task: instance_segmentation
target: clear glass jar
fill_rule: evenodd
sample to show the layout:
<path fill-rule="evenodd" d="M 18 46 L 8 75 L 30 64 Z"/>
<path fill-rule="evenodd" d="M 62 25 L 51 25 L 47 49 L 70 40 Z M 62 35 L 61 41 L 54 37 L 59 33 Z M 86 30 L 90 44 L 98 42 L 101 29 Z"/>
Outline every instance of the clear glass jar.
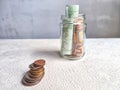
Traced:
<path fill-rule="evenodd" d="M 73 18 L 67 18 L 63 16 L 62 16 L 61 20 L 62 18 L 61 29 L 61 50 L 60 52 L 62 57 L 66 58 L 67 59 L 79 59 L 84 56 L 85 53 L 84 40 L 86 28 L 85 20 L 85 16 L 84 14 L 80 14 L 79 17 Z"/>

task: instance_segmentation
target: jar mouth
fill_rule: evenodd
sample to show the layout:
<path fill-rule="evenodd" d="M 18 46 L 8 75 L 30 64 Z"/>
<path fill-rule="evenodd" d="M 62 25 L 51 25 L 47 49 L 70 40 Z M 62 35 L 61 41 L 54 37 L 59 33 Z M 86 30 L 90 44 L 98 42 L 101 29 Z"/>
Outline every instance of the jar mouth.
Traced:
<path fill-rule="evenodd" d="M 80 23 L 60 23 L 60 25 L 69 24 L 77 25 L 82 24 Z M 86 23 L 82 23 L 84 25 L 86 26 Z"/>
<path fill-rule="evenodd" d="M 82 17 L 85 19 L 85 14 L 83 13 L 78 14 L 78 17 L 71 18 L 65 16 L 67 15 L 61 15 L 61 19 L 63 20 L 64 19 L 72 19 Z"/>
<path fill-rule="evenodd" d="M 85 18 L 83 17 L 78 17 L 72 18 L 68 18 L 64 16 L 61 16 L 62 22 L 64 24 L 68 24 L 66 23 L 71 24 L 76 24 L 85 23 Z"/>

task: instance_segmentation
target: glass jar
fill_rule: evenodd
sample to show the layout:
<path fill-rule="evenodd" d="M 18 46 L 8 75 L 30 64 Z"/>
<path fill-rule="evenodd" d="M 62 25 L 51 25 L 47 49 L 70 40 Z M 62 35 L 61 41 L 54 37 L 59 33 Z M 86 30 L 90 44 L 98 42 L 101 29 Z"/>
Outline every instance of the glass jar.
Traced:
<path fill-rule="evenodd" d="M 84 56 L 85 53 L 84 40 L 86 28 L 85 19 L 85 15 L 83 14 L 79 14 L 79 16 L 74 18 L 68 18 L 64 16 L 62 16 L 61 31 L 61 50 L 60 52 L 62 57 L 69 59 L 79 59 Z"/>

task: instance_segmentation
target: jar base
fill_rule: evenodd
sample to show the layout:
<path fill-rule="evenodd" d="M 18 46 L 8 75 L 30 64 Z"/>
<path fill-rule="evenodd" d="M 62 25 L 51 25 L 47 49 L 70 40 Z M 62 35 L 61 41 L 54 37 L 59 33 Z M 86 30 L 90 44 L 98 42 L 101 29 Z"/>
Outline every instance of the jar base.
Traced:
<path fill-rule="evenodd" d="M 79 60 L 83 58 L 85 54 L 85 53 L 81 56 L 77 56 L 69 55 L 65 55 L 61 54 L 62 57 L 66 59 L 73 60 Z"/>

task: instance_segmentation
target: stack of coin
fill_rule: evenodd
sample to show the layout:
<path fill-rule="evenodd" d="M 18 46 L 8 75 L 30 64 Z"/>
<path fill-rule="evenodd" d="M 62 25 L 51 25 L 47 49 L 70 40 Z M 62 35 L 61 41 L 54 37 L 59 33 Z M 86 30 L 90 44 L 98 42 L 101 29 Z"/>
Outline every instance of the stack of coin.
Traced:
<path fill-rule="evenodd" d="M 32 86 L 38 84 L 40 82 L 44 75 L 44 70 L 45 60 L 41 59 L 39 60 L 37 60 L 33 63 L 29 65 L 30 70 L 27 72 L 26 73 L 23 78 L 22 81 L 22 83 L 26 86 Z"/>

